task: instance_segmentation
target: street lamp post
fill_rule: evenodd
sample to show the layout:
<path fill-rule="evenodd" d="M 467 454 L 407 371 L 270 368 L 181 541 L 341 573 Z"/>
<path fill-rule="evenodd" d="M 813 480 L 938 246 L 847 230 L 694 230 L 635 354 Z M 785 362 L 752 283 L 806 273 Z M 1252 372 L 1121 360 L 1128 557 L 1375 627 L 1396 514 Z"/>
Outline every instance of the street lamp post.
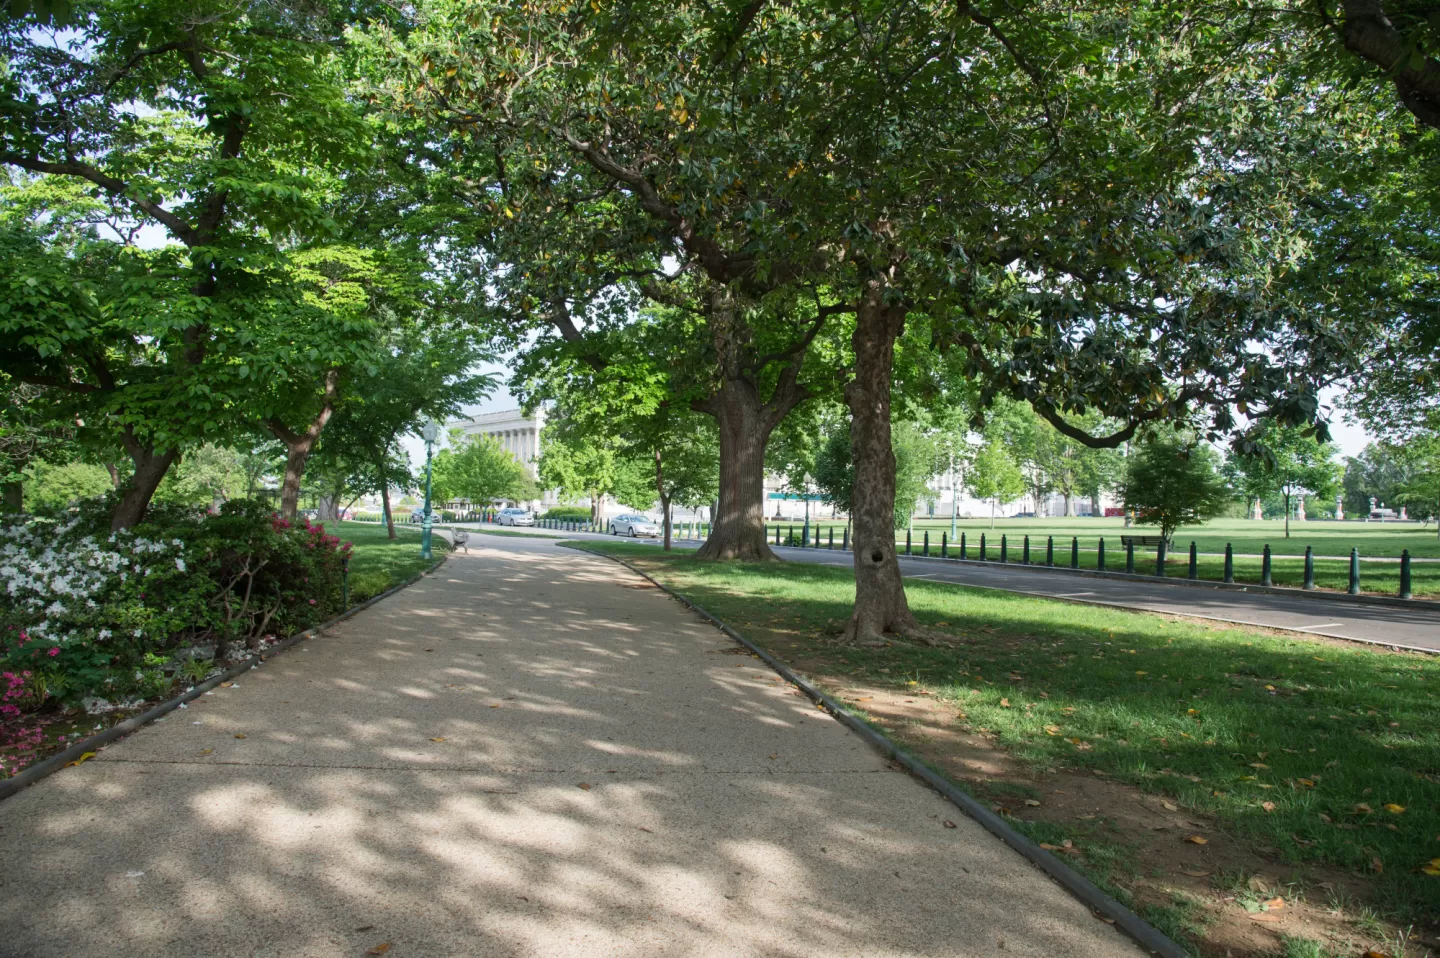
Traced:
<path fill-rule="evenodd" d="M 433 445 L 438 437 L 438 425 L 431 420 L 422 427 L 421 434 L 426 446 L 426 475 L 425 498 L 422 525 L 421 558 L 427 560 L 432 559 L 432 533 L 431 470 Z"/>

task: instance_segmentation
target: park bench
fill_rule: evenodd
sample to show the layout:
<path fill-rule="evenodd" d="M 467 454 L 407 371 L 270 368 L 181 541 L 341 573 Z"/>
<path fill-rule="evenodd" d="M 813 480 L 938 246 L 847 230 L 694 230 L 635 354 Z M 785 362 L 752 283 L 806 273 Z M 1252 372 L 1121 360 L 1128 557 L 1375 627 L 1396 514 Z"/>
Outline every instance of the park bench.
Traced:
<path fill-rule="evenodd" d="M 1133 544 L 1137 548 L 1158 548 L 1163 545 L 1169 550 L 1172 544 L 1160 536 L 1137 536 L 1121 535 L 1121 541 L 1122 547 L 1127 547 Z"/>

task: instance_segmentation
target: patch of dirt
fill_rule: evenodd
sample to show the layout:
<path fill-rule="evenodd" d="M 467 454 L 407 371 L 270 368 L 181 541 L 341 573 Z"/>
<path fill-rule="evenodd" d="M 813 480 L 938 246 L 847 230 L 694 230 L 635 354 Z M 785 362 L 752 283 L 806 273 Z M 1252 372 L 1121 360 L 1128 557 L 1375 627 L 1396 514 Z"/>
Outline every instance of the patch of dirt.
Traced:
<path fill-rule="evenodd" d="M 1218 958 L 1270 958 L 1285 951 L 1281 935 L 1321 941 L 1338 954 L 1392 953 L 1374 933 L 1376 925 L 1358 928 L 1356 906 L 1372 901 L 1368 883 L 1335 869 L 1283 862 L 1275 849 L 1257 847 L 1226 835 L 1212 818 L 1093 771 L 1066 769 L 1040 773 L 1025 766 L 968 722 L 960 706 L 936 698 L 922 687 L 902 692 L 830 676 L 825 661 L 778 642 L 771 649 L 838 700 L 863 711 L 895 741 L 940 770 L 1014 822 L 1057 826 L 1074 844 L 1055 851 L 1081 869 L 1129 891 L 1135 897 L 1130 906 L 1143 913 L 1145 906 L 1172 907 L 1178 893 L 1195 904 L 1195 918 L 1205 927 L 1198 944 L 1201 954 Z M 1429 955 L 1440 941 L 1411 939 L 1411 954 Z M 1331 907 L 1333 899 L 1351 903 L 1339 912 Z M 1205 839 L 1204 845 L 1188 840 L 1193 835 Z M 1388 928 L 1392 948 L 1397 929 Z"/>

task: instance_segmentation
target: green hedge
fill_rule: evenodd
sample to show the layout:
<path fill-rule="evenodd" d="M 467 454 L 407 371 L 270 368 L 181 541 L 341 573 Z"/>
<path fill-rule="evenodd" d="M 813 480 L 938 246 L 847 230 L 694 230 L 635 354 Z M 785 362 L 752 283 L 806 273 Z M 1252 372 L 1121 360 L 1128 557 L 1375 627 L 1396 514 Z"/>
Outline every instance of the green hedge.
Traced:
<path fill-rule="evenodd" d="M 576 521 L 589 521 L 591 517 L 591 511 L 588 507 L 576 506 L 559 506 L 553 507 L 543 514 L 541 518 L 549 520 Z"/>

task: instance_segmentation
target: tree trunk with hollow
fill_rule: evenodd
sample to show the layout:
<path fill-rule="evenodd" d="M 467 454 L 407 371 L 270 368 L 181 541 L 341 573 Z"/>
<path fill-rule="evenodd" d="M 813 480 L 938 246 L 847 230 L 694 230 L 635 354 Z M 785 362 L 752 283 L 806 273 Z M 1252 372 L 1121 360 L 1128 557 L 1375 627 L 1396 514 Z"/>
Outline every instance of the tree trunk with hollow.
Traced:
<path fill-rule="evenodd" d="M 895 548 L 894 513 L 896 490 L 896 461 L 891 442 L 891 384 L 895 341 L 904 329 L 906 310 L 903 305 L 884 303 L 882 283 L 875 279 L 865 285 L 858 305 L 852 342 L 855 356 L 854 376 L 844 389 L 851 416 L 852 459 L 855 470 L 853 493 L 853 549 L 856 584 L 855 607 L 844 635 L 846 642 L 879 643 L 886 633 L 915 634 L 923 632 L 908 606 Z"/>

